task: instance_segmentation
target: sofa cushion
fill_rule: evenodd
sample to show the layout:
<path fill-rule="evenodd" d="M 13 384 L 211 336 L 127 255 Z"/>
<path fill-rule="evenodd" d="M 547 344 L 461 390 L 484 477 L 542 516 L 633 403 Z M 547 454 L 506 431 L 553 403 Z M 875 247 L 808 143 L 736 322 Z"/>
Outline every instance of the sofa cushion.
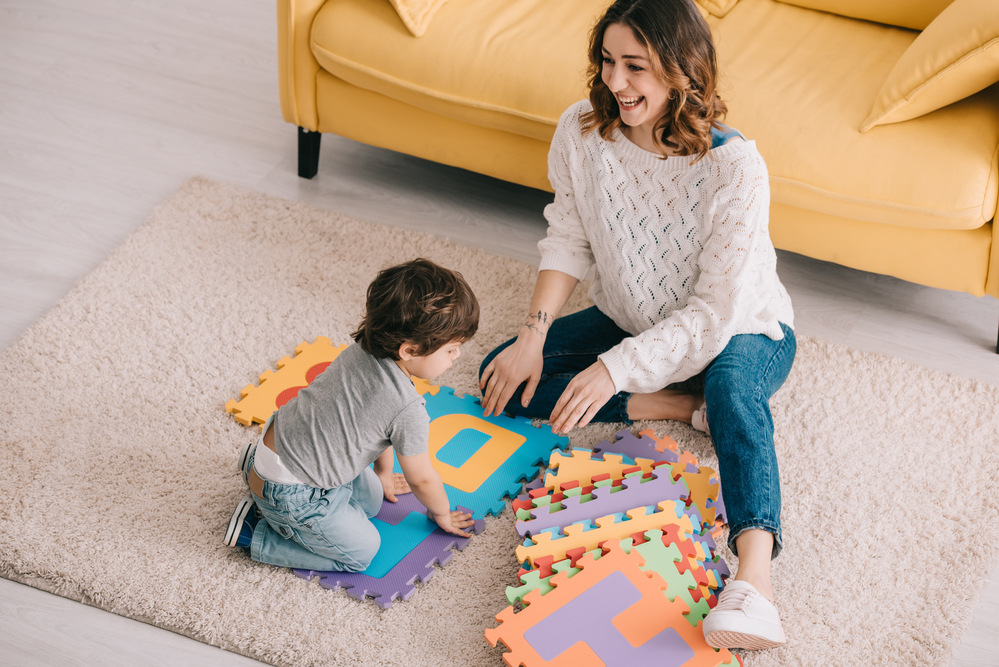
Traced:
<path fill-rule="evenodd" d="M 906 123 L 880 126 L 863 135 L 858 129 L 889 72 L 918 34 L 911 31 L 817 12 L 771 0 L 741 0 L 724 19 L 709 19 L 715 31 L 722 71 L 720 91 L 730 110 L 726 122 L 755 140 L 768 165 L 774 201 L 809 210 L 872 222 L 927 228 L 974 229 L 993 218 L 999 181 L 996 164 L 999 141 L 999 86 L 993 86 L 973 96 Z"/>
<path fill-rule="evenodd" d="M 400 18 L 409 31 L 416 37 L 422 36 L 436 13 L 447 0 L 390 0 Z"/>
<path fill-rule="evenodd" d="M 780 0 L 785 3 L 847 17 L 918 30 L 926 28 L 953 0 Z"/>
<path fill-rule="evenodd" d="M 451 0 L 442 6 L 421 38 L 416 39 L 408 32 L 388 2 L 364 0 L 328 0 L 317 16 L 312 27 L 312 50 L 322 68 L 352 84 L 453 119 L 549 141 L 561 114 L 570 104 L 586 96 L 587 39 L 593 24 L 608 4 L 606 0 L 575 0 L 566 3 L 543 0 Z"/>
<path fill-rule="evenodd" d="M 706 9 L 711 14 L 718 17 L 723 17 L 737 4 L 738 0 L 696 0 L 698 4 Z"/>
<path fill-rule="evenodd" d="M 994 0 L 954 0 L 915 40 L 895 66 L 882 87 L 871 113 L 861 126 L 861 132 L 880 124 L 900 122 L 918 117 L 971 95 L 999 81 L 999 4 Z"/>

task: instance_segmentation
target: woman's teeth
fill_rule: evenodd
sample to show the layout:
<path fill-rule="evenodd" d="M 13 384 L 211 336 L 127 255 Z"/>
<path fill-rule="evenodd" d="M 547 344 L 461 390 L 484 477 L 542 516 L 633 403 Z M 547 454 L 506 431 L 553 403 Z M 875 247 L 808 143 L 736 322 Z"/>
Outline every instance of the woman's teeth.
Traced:
<path fill-rule="evenodd" d="M 636 107 L 645 97 L 639 96 L 637 97 L 618 97 L 620 105 L 624 108 L 628 109 Z"/>

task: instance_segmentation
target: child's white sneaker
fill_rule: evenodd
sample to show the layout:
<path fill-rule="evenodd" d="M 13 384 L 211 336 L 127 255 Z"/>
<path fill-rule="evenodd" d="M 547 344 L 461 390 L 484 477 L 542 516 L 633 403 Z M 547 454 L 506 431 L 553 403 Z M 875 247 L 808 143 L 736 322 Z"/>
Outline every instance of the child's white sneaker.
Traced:
<path fill-rule="evenodd" d="M 776 607 L 752 585 L 743 581 L 733 580 L 727 583 L 719 598 L 717 606 L 704 619 L 702 627 L 706 642 L 713 648 L 740 648 L 750 650 L 756 650 L 772 648 L 786 644 L 786 639 Z"/>

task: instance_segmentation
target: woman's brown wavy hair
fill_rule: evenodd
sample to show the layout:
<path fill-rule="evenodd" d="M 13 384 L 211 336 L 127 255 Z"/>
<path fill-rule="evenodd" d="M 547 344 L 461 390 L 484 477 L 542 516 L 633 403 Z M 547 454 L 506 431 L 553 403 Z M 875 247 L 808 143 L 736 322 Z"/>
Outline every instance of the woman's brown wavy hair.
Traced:
<path fill-rule="evenodd" d="M 593 109 L 581 117 L 584 134 L 597 128 L 602 138 L 609 140 L 614 129 L 622 127 L 617 99 L 602 80 L 604 33 L 609 25 L 620 24 L 631 27 L 636 39 L 649 51 L 653 73 L 670 89 L 666 112 L 656 125 L 652 138 L 665 159 L 668 147 L 683 155 L 697 155 L 699 161 L 711 148 L 710 127 L 720 128 L 718 121 L 728 110 L 717 94 L 717 58 L 709 27 L 692 0 L 618 0 L 610 6 L 591 32 L 589 48 L 589 96 Z"/>

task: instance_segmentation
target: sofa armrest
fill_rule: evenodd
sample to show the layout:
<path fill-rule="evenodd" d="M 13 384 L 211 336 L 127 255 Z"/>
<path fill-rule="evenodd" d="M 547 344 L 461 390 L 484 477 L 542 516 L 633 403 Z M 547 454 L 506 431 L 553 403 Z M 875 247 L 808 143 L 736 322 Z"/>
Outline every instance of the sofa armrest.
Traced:
<path fill-rule="evenodd" d="M 327 0 L 277 0 L 278 56 L 280 100 L 283 118 L 288 122 L 313 131 L 318 131 L 318 114 L 316 100 L 316 79 L 320 66 L 311 51 L 311 30 L 315 17 Z"/>

